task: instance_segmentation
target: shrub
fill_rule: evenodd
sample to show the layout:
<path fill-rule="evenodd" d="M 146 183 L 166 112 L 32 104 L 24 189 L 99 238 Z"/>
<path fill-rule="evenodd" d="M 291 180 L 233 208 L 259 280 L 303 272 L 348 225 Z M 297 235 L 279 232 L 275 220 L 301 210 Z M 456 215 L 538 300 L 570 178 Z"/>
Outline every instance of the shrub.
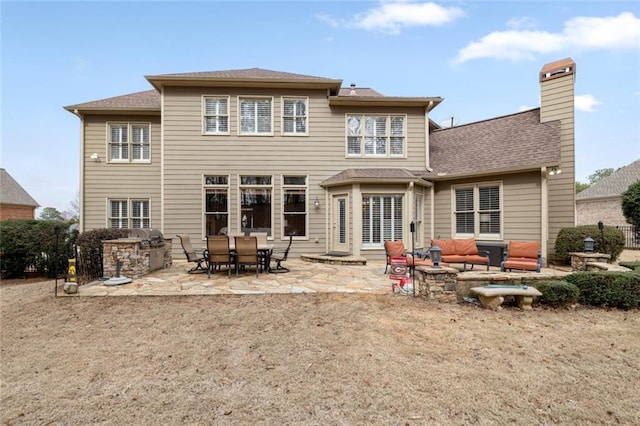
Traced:
<path fill-rule="evenodd" d="M 95 229 L 79 234 L 76 241 L 78 249 L 78 263 L 77 272 L 81 281 L 88 281 L 102 276 L 103 248 L 102 241 L 120 238 L 127 237 L 129 233 L 129 229 L 105 228 Z"/>
<path fill-rule="evenodd" d="M 556 259 L 564 264 L 570 264 L 570 252 L 584 252 L 584 239 L 587 237 L 594 239 L 594 250 L 600 253 L 609 254 L 611 257 L 610 261 L 613 262 L 619 257 L 623 250 L 625 245 L 625 237 L 622 231 L 614 227 L 605 226 L 601 233 L 597 225 L 585 225 L 571 228 L 562 228 L 557 235 L 555 245 L 555 255 Z"/>
<path fill-rule="evenodd" d="M 635 262 L 628 261 L 624 262 L 619 262 L 619 265 L 633 270 L 636 272 L 640 273 L 640 262 Z"/>
<path fill-rule="evenodd" d="M 640 229 L 640 181 L 635 183 L 630 185 L 622 195 L 622 207 L 623 213 L 628 223 Z"/>
<path fill-rule="evenodd" d="M 580 291 L 577 286 L 566 281 L 542 281 L 535 285 L 536 287 L 543 295 L 537 300 L 542 304 L 554 307 L 568 306 L 577 303 Z"/>
<path fill-rule="evenodd" d="M 583 304 L 601 307 L 612 307 L 624 309 L 631 309 L 640 307 L 640 274 L 624 272 L 579 272 L 568 275 L 565 280 L 577 286 L 580 291 L 578 301 Z"/>

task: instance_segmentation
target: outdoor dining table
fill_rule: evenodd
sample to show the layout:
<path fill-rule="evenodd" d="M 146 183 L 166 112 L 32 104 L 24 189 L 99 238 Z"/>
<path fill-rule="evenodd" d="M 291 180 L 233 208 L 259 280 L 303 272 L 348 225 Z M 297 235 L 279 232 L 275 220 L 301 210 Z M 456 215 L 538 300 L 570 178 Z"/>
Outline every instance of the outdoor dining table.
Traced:
<path fill-rule="evenodd" d="M 269 273 L 271 272 L 270 267 L 270 256 L 273 250 L 274 244 L 258 244 L 257 249 L 259 257 L 262 259 L 263 265 L 262 263 L 263 270 Z M 230 238 L 229 241 L 229 248 L 232 254 L 235 254 L 235 240 Z M 202 249 L 202 254 L 206 253 L 206 248 Z"/>

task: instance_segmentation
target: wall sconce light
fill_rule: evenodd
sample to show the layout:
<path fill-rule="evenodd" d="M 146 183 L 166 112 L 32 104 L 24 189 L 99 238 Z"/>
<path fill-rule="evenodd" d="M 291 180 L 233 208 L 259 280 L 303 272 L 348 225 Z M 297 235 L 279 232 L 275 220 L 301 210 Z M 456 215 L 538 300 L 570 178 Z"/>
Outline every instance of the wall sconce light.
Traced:
<path fill-rule="evenodd" d="M 95 162 L 99 162 L 99 155 L 98 153 L 94 153 L 89 157 Z"/>
<path fill-rule="evenodd" d="M 562 172 L 560 168 L 561 167 L 550 167 L 548 170 L 548 175 L 551 176 L 558 174 L 561 174 Z"/>
<path fill-rule="evenodd" d="M 440 247 L 436 245 L 433 245 L 429 250 L 431 260 L 434 268 L 438 268 L 441 266 L 439 265 L 442 260 L 442 251 Z"/>
<path fill-rule="evenodd" d="M 319 209 L 320 205 L 320 200 L 316 197 L 313 203 L 314 207 L 317 209 Z"/>
<path fill-rule="evenodd" d="M 591 237 L 587 237 L 583 240 L 584 244 L 584 252 L 587 253 L 593 253 L 594 249 L 594 241 Z"/>

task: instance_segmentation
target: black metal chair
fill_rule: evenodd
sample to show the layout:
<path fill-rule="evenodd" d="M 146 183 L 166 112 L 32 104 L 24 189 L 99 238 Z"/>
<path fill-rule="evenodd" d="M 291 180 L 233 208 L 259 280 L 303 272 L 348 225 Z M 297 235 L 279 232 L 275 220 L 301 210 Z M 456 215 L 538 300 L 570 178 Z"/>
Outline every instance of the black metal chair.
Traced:
<path fill-rule="evenodd" d="M 180 240 L 183 250 L 188 262 L 196 263 L 196 266 L 189 270 L 188 273 L 204 273 L 207 269 L 205 268 L 206 260 L 204 253 L 197 253 L 193 248 L 191 244 L 189 236 L 185 236 L 177 235 Z"/>
<path fill-rule="evenodd" d="M 289 241 L 288 245 L 285 250 L 280 250 L 274 249 L 271 254 L 270 258 L 270 262 L 275 263 L 275 268 L 270 266 L 270 273 L 282 273 L 289 272 L 289 269 L 283 266 L 282 263 L 286 261 L 290 250 L 291 249 L 294 233 L 289 235 Z"/>

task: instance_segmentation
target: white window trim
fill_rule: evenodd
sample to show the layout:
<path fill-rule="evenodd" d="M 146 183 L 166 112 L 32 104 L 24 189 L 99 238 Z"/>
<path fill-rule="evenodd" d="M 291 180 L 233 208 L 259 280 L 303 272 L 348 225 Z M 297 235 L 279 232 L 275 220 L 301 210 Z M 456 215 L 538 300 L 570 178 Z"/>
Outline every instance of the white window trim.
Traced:
<path fill-rule="evenodd" d="M 380 114 L 370 113 L 364 114 L 346 113 L 345 116 L 344 126 L 345 134 L 345 158 L 395 158 L 399 159 L 403 158 L 407 158 L 407 141 L 408 137 L 407 132 L 407 114 Z M 387 123 L 386 150 L 385 154 L 365 154 L 364 133 L 364 129 L 366 117 L 386 117 Z M 363 133 L 360 137 L 360 154 L 350 154 L 349 151 L 348 140 L 349 136 L 348 129 L 348 118 L 351 116 L 361 116 L 361 128 Z M 398 117 L 403 118 L 403 154 L 391 154 L 391 118 Z"/>
<path fill-rule="evenodd" d="M 239 232 L 242 228 L 241 220 L 242 216 L 242 190 L 249 188 L 269 188 L 271 191 L 271 221 L 270 225 L 272 232 L 268 239 L 274 238 L 275 228 L 274 224 L 275 220 L 275 205 L 274 201 L 275 197 L 274 181 L 274 175 L 259 173 L 244 173 L 236 175 L 237 179 L 236 192 L 237 190 L 237 210 L 236 215 L 238 228 L 233 231 Z M 269 185 L 251 184 L 241 184 L 242 177 L 248 177 L 251 176 L 271 176 L 271 182 Z"/>
<path fill-rule="evenodd" d="M 401 219 L 403 224 L 402 227 L 407 229 L 403 229 L 400 239 L 405 240 L 406 233 L 409 226 L 407 221 L 408 195 L 410 195 L 406 192 L 388 191 L 385 190 L 381 191 L 362 191 L 360 196 L 363 200 L 366 197 L 400 197 L 402 201 L 402 210 Z M 364 221 L 362 217 L 362 213 L 360 213 L 361 231 L 361 241 L 359 243 L 362 249 L 366 250 L 371 249 L 377 249 L 384 248 L 384 237 L 381 243 L 363 243 L 362 238 L 364 235 Z"/>
<path fill-rule="evenodd" d="M 486 240 L 494 240 L 499 241 L 503 240 L 504 230 L 504 194 L 502 181 L 490 181 L 486 182 L 480 182 L 467 184 L 451 185 L 451 234 L 455 238 L 472 238 Z M 499 234 L 481 234 L 479 231 L 480 226 L 479 213 L 479 187 L 489 187 L 498 185 L 500 193 L 499 207 L 500 211 L 500 230 Z M 456 189 L 473 189 L 473 200 L 474 204 L 473 208 L 474 216 L 474 233 L 456 233 L 456 217 L 455 213 L 456 207 Z"/>
<path fill-rule="evenodd" d="M 281 99 L 281 130 L 282 136 L 292 137 L 299 136 L 309 136 L 309 97 L 283 96 Z M 286 100 L 304 100 L 305 104 L 305 132 L 284 132 L 285 125 L 284 124 L 285 120 L 284 109 L 285 111 L 284 105 Z"/>
<path fill-rule="evenodd" d="M 209 188 L 227 188 L 227 227 L 228 231 L 230 230 L 231 214 L 231 201 L 230 180 L 231 176 L 227 174 L 205 173 L 207 174 L 202 174 L 201 180 L 202 186 L 201 191 L 201 213 L 202 221 L 201 225 L 202 235 L 202 240 L 206 241 L 207 234 L 206 225 L 206 215 L 207 215 L 205 203 L 206 189 Z M 206 176 L 227 176 L 227 184 L 206 184 L 205 182 Z"/>
<path fill-rule="evenodd" d="M 281 194 L 282 194 L 280 202 L 281 208 L 281 216 L 280 239 L 287 242 L 289 238 L 284 232 L 285 227 L 284 222 L 285 221 L 284 200 L 285 190 L 287 189 L 304 188 L 306 196 L 305 211 L 305 223 L 306 235 L 302 236 L 296 235 L 292 236 L 294 240 L 309 240 L 309 217 L 311 209 L 311 202 L 309 192 L 309 175 L 298 174 L 294 173 L 289 173 L 281 175 Z M 292 176 L 305 177 L 305 185 L 285 185 L 284 180 L 285 176 Z"/>
<path fill-rule="evenodd" d="M 274 96 L 263 96 L 241 95 L 237 96 L 237 134 L 243 136 L 274 136 Z M 243 99 L 252 100 L 259 100 L 266 99 L 270 100 L 271 104 L 271 116 L 270 118 L 271 128 L 269 132 L 242 132 L 241 113 L 241 103 Z"/>
<path fill-rule="evenodd" d="M 136 163 L 139 164 L 147 164 L 151 163 L 152 153 L 152 122 L 138 122 L 136 121 L 132 122 L 114 121 L 112 122 L 106 121 L 106 153 L 107 163 L 120 164 Z M 148 128 L 149 136 L 149 159 L 133 159 L 132 126 L 145 126 Z M 111 126 L 115 126 L 114 125 L 127 127 L 127 147 L 128 159 L 111 159 Z"/>
<path fill-rule="evenodd" d="M 106 200 L 106 228 L 111 229 L 132 229 L 132 201 L 147 201 L 149 208 L 149 228 L 140 228 L 143 229 L 152 229 L 152 197 L 107 197 Z M 111 201 L 125 201 L 127 205 L 127 216 L 126 220 L 127 224 L 126 228 L 111 228 Z"/>
<path fill-rule="evenodd" d="M 231 104 L 229 95 L 218 95 L 206 94 L 202 95 L 201 106 L 201 131 L 203 136 L 221 136 L 230 135 L 231 123 Z M 206 132 L 206 98 L 215 99 L 227 99 L 227 115 L 228 123 L 226 132 Z"/>

